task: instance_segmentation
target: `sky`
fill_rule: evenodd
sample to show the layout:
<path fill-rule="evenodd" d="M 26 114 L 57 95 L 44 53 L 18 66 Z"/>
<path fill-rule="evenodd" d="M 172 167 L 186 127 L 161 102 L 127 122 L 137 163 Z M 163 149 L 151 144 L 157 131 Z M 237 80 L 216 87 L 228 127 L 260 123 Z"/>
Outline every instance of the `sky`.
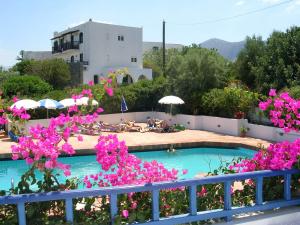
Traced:
<path fill-rule="evenodd" d="M 244 40 L 246 36 L 259 35 L 265 39 L 275 30 L 284 31 L 292 25 L 300 26 L 300 0 L 294 0 L 286 4 L 263 11 L 232 19 L 220 21 L 215 23 L 203 23 L 201 22 L 216 20 L 233 16 L 277 4 L 286 0 L 104 0 L 17 0 L 0 0 L 0 65 L 7 67 L 16 63 L 16 58 L 20 50 L 35 51 L 51 50 L 51 39 L 54 31 L 60 31 L 86 21 L 91 18 L 95 21 L 110 23 L 129 26 L 143 27 L 143 41 L 162 41 L 162 21 L 166 20 L 166 43 L 178 43 L 188 45 L 194 43 L 200 43 L 211 38 L 219 38 L 228 41 L 239 41 Z"/>

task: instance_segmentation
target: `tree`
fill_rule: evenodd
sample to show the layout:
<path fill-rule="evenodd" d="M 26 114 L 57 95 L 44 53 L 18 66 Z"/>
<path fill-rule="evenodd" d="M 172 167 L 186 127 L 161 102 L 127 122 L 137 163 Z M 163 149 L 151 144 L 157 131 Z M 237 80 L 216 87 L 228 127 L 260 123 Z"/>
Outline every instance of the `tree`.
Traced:
<path fill-rule="evenodd" d="M 185 105 L 183 107 L 186 113 L 197 114 L 201 112 L 201 102 L 199 100 L 203 94 L 213 88 L 220 88 L 226 86 L 229 79 L 228 68 L 229 70 L 230 63 L 215 51 L 202 48 L 194 45 L 194 46 L 186 48 L 184 52 L 177 51 L 177 54 L 172 54 L 169 58 L 166 68 L 166 72 L 169 85 L 168 94 L 174 94 L 180 97 L 185 101 Z"/>
<path fill-rule="evenodd" d="M 68 64 L 62 59 L 51 59 L 47 60 L 39 61 L 34 61 L 33 68 L 33 74 L 35 74 L 39 76 L 44 80 L 50 84 L 56 89 L 62 88 L 68 85 L 71 78 L 71 76 Z"/>
<path fill-rule="evenodd" d="M 14 65 L 11 70 L 14 71 L 20 72 L 19 73 L 20 75 L 31 74 L 32 74 L 33 68 L 32 69 L 33 65 L 33 60 L 23 60 L 19 62 Z"/>
<path fill-rule="evenodd" d="M 46 93 L 52 90 L 52 87 L 47 83 L 40 78 L 36 76 L 33 76 L 26 75 L 22 76 L 13 76 L 9 78 L 3 83 L 2 88 L 3 93 L 4 97 L 11 97 L 16 95 L 21 96 L 35 97 Z"/>
<path fill-rule="evenodd" d="M 247 37 L 245 47 L 241 51 L 239 54 L 235 63 L 235 69 L 237 73 L 237 78 L 240 80 L 250 88 L 255 89 L 257 86 L 257 69 L 253 69 L 257 67 L 258 67 L 260 62 L 260 58 L 265 54 L 265 44 L 261 37 L 260 36 L 258 37 L 255 36 L 251 37 Z"/>
<path fill-rule="evenodd" d="M 289 88 L 296 85 L 300 85 L 300 27 L 292 27 L 283 32 L 274 31 L 267 40 L 266 42 L 263 42 L 260 37 L 247 38 L 245 49 L 240 53 L 236 62 L 236 66 L 239 79 L 240 79 L 251 88 L 266 95 L 270 88 L 281 89 L 285 87 Z"/>
<path fill-rule="evenodd" d="M 70 70 L 68 64 L 62 59 L 50 59 L 41 61 L 35 60 L 21 60 L 23 61 L 17 63 L 13 68 L 13 70 L 18 71 L 19 71 L 20 75 L 30 74 L 35 75 L 40 77 L 47 82 L 52 85 L 55 89 L 59 89 L 64 87 L 68 85 L 71 78 Z"/>

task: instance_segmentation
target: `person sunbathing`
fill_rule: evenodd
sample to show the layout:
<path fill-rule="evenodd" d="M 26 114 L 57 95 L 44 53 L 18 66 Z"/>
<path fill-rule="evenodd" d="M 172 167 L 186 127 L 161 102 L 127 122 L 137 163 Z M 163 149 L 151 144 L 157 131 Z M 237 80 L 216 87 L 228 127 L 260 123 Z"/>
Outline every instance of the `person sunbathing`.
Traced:
<path fill-rule="evenodd" d="M 164 133 L 165 132 L 169 132 L 170 131 L 170 127 L 168 123 L 166 122 L 168 121 L 163 120 L 160 125 Z"/>
<path fill-rule="evenodd" d="M 126 124 L 125 131 L 134 132 L 138 132 L 142 130 L 142 127 L 138 125 L 137 124 L 136 126 L 134 121 L 130 121 L 126 122 Z"/>
<path fill-rule="evenodd" d="M 154 128 L 158 127 L 157 120 L 153 118 L 149 119 L 147 121 L 147 126 L 150 128 Z"/>

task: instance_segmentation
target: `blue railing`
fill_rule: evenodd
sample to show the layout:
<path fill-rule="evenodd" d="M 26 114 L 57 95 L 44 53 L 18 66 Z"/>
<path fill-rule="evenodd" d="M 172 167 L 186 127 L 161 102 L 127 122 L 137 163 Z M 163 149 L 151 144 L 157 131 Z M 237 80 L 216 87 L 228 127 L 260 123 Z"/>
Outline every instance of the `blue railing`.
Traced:
<path fill-rule="evenodd" d="M 155 183 L 136 186 L 125 186 L 96 189 L 74 190 L 59 192 L 53 192 L 33 194 L 28 194 L 0 197 L 0 205 L 7 204 L 17 204 L 19 225 L 26 225 L 26 220 L 25 203 L 61 200 L 65 200 L 66 214 L 66 220 L 71 223 L 73 222 L 73 199 L 77 198 L 99 196 L 110 196 L 110 212 L 113 225 L 113 218 L 117 215 L 118 211 L 117 203 L 119 194 L 138 192 L 152 192 L 152 220 L 144 223 L 138 223 L 141 225 L 159 225 L 180 224 L 216 218 L 224 218 L 228 221 L 232 220 L 232 216 L 236 214 L 257 211 L 269 210 L 274 208 L 291 206 L 296 205 L 300 205 L 300 198 L 291 198 L 291 178 L 293 174 L 300 174 L 300 170 L 296 170 L 272 171 L 261 171 L 246 173 L 223 175 L 200 178 L 201 179 L 182 180 L 171 182 Z M 159 204 L 159 194 L 160 190 L 171 188 L 177 188 L 180 187 L 189 187 L 189 213 L 163 218 L 160 217 Z M 196 193 L 198 185 L 211 184 L 224 183 L 224 209 L 219 209 L 198 212 L 197 208 L 197 198 Z M 246 180 L 247 179 L 252 179 L 256 181 L 256 197 L 255 204 L 250 206 L 232 207 L 231 190 L 231 186 L 234 181 Z M 277 176 L 283 176 L 284 182 L 284 188 L 283 199 L 274 201 L 266 202 L 263 199 L 263 179 L 267 177 L 274 177 Z"/>

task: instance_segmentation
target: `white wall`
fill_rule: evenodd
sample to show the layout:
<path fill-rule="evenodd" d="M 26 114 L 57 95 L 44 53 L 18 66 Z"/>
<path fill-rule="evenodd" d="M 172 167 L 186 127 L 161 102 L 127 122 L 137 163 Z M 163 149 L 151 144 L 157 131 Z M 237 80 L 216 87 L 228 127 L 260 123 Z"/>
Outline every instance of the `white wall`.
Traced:
<path fill-rule="evenodd" d="M 50 51 L 24 51 L 23 55 L 23 59 L 26 60 L 45 60 L 50 59 L 54 56 L 52 56 L 52 52 Z"/>
<path fill-rule="evenodd" d="M 152 69 L 145 68 L 141 68 L 127 67 L 126 68 L 128 71 L 133 80 L 133 82 L 137 82 L 138 81 L 140 76 L 143 75 L 149 80 L 152 80 Z M 111 67 L 109 68 L 105 68 L 102 70 L 104 74 L 108 74 L 110 70 L 111 70 L 115 71 L 120 69 L 124 69 L 126 67 Z M 120 83 L 122 83 L 123 78 L 122 76 L 118 76 L 117 78 L 117 82 Z"/>
<path fill-rule="evenodd" d="M 139 76 L 143 74 L 149 79 L 152 79 L 152 70 L 147 69 L 143 69 L 142 46 L 143 32 L 142 28 L 115 25 L 92 22 L 88 22 L 88 32 L 84 41 L 88 42 L 88 52 L 84 54 L 89 62 L 89 64 L 84 72 L 83 79 L 85 83 L 93 79 L 94 75 L 107 76 L 109 70 L 114 70 L 122 68 L 128 68 L 129 74 L 133 77 L 133 81 L 137 81 Z M 124 41 L 119 41 L 118 38 L 119 35 L 124 37 Z M 137 58 L 137 62 L 131 62 L 131 57 Z"/>
<path fill-rule="evenodd" d="M 130 120 L 138 122 L 146 122 L 150 118 L 157 118 L 168 121 L 169 124 L 181 124 L 189 129 L 204 130 L 218 133 L 227 135 L 238 136 L 240 135 L 240 128 L 243 126 L 249 129 L 246 136 L 250 137 L 262 139 L 277 142 L 286 140 L 290 141 L 294 141 L 295 139 L 300 138 L 300 133 L 292 132 L 285 134 L 281 129 L 269 126 L 266 126 L 248 123 L 248 121 L 243 119 L 233 119 L 217 117 L 203 116 L 199 115 L 199 116 L 179 114 L 173 116 L 169 114 L 162 112 L 153 112 L 149 111 L 147 112 L 137 112 L 110 114 L 104 114 L 100 115 L 98 121 L 102 121 L 108 123 L 115 124 L 120 123 L 122 119 L 125 120 Z M 49 125 L 49 119 L 44 119 L 40 120 L 30 120 L 26 125 L 26 129 L 29 130 L 29 127 L 38 124 L 45 126 Z"/>

